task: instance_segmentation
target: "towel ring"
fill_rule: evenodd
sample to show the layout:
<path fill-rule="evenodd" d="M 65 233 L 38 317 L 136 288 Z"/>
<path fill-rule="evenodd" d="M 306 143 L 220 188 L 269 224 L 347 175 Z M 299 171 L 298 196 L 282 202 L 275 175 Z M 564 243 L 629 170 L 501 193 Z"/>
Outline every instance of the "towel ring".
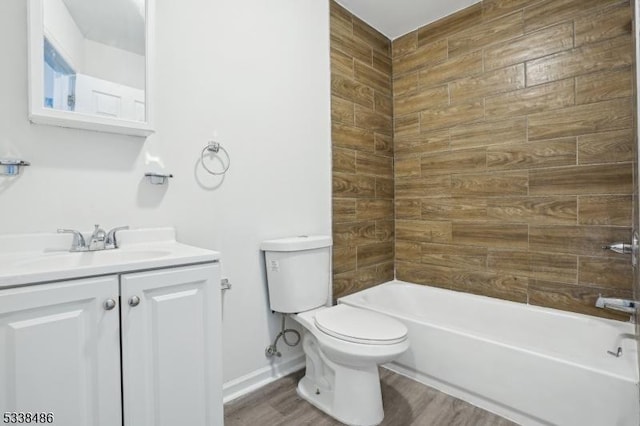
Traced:
<path fill-rule="evenodd" d="M 203 149 L 201 153 L 201 159 L 202 165 L 207 172 L 213 175 L 224 175 L 229 169 L 231 161 L 228 152 L 222 147 L 220 143 L 214 141 L 210 141 Z M 218 153 L 222 150 L 227 158 L 227 164 L 220 173 L 212 170 L 206 165 L 205 158 L 205 153 L 209 152 Z"/>

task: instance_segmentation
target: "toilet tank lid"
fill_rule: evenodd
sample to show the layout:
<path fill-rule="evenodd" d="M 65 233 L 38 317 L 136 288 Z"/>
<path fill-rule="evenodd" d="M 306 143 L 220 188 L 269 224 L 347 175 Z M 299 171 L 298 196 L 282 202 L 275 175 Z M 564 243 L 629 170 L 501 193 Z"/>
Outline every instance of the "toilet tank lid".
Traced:
<path fill-rule="evenodd" d="M 302 236 L 291 237 L 264 241 L 261 245 L 261 250 L 266 251 L 285 251 L 283 252 L 294 251 L 309 250 L 313 249 L 329 247 L 332 245 L 332 240 L 330 236 L 316 235 L 308 236 L 304 235 Z"/>

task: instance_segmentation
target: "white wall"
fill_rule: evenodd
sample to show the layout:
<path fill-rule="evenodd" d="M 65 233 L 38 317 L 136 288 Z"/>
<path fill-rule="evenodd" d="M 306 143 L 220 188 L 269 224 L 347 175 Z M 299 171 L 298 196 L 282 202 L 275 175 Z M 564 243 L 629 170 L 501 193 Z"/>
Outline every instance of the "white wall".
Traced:
<path fill-rule="evenodd" d="M 224 377 L 227 382 L 271 366 L 263 351 L 277 332 L 279 320 L 270 313 L 259 243 L 264 239 L 292 235 L 330 232 L 330 90 L 328 2 L 313 0 L 247 0 L 187 1 L 157 0 L 157 43 L 155 68 L 157 133 L 147 139 L 33 125 L 27 122 L 26 7 L 25 0 L 3 0 L 0 4 L 0 53 L 4 60 L 0 75 L 0 156 L 20 157 L 33 163 L 17 180 L 0 179 L 0 233 L 52 231 L 61 226 L 89 230 L 94 222 L 107 227 L 126 224 L 136 227 L 175 225 L 180 241 L 223 252 L 223 273 L 230 278 L 234 288 L 224 296 Z M 214 132 L 232 156 L 231 170 L 223 181 L 202 173 L 198 163 L 201 150 Z M 141 177 L 156 156 L 175 177 L 168 186 L 151 186 Z M 277 360 L 280 364 L 300 355 L 299 348 Z"/>
<path fill-rule="evenodd" d="M 84 39 L 84 45 L 85 65 L 82 72 L 88 75 L 134 88 L 145 90 L 145 57 L 128 51 L 110 46 L 87 39 Z"/>

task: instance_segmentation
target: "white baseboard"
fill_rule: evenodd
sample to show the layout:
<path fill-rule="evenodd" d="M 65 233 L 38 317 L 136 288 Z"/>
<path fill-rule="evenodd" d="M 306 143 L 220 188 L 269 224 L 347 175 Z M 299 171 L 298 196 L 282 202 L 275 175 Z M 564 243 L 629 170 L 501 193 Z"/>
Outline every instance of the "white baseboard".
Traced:
<path fill-rule="evenodd" d="M 264 386 L 282 377 L 305 368 L 305 354 L 300 355 L 280 363 L 271 366 L 267 366 L 236 379 L 234 379 L 223 384 L 223 401 L 225 404 Z"/>

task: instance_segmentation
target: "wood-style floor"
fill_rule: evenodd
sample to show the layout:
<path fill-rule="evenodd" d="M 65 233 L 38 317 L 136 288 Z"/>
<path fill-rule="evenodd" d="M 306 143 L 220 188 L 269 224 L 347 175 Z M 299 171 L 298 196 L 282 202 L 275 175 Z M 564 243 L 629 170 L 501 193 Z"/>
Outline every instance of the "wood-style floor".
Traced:
<path fill-rule="evenodd" d="M 397 426 L 510 426 L 516 424 L 510 421 L 385 369 L 380 370 L 385 417 L 382 425 Z M 225 406 L 225 426 L 259 426 L 286 425 L 291 426 L 310 425 L 326 426 L 342 425 L 296 395 L 296 384 L 305 372 L 301 371 L 278 380 L 252 393 L 230 403 Z"/>

